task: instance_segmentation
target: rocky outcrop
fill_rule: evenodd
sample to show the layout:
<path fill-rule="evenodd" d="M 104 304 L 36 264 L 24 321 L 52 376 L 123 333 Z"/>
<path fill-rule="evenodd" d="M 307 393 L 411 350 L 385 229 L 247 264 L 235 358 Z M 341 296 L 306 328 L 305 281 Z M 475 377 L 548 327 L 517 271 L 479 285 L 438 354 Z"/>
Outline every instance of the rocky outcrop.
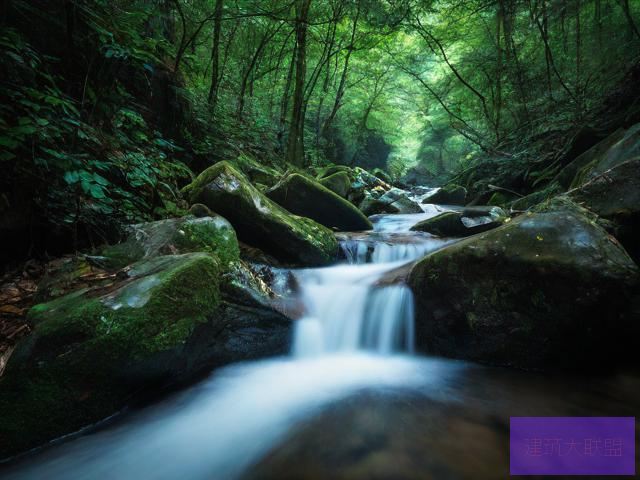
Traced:
<path fill-rule="evenodd" d="M 466 205 L 467 190 L 461 186 L 453 184 L 450 184 L 439 189 L 431 195 L 423 199 L 422 204 L 462 205 Z"/>
<path fill-rule="evenodd" d="M 421 349 L 434 353 L 520 367 L 556 367 L 579 364 L 590 351 L 603 355 L 628 333 L 629 327 L 621 313 L 626 293 L 637 281 L 638 269 L 623 248 L 599 226 L 591 213 L 565 198 L 560 198 L 533 213 L 525 214 L 494 230 L 469 238 L 430 255 L 416 265 L 411 273 L 409 281 L 416 298 L 417 314 L 416 325 L 418 342 Z"/>
<path fill-rule="evenodd" d="M 353 204 L 323 186 L 319 183 L 309 178 L 299 174 L 291 174 L 284 179 L 267 193 L 268 197 L 292 213 L 310 218 L 326 227 L 332 228 L 342 231 L 372 230 L 372 223 Z"/>
<path fill-rule="evenodd" d="M 325 227 L 308 218 L 295 216 L 264 195 L 249 182 L 246 177 L 226 162 L 220 162 L 201 173 L 194 182 L 185 188 L 184 192 L 192 203 L 201 203 L 228 219 L 236 231 L 239 238 L 248 244 L 258 247 L 284 261 L 307 265 L 320 265 L 328 263 L 335 258 L 338 246 L 333 233 Z M 328 192 L 338 198 L 334 193 Z"/>

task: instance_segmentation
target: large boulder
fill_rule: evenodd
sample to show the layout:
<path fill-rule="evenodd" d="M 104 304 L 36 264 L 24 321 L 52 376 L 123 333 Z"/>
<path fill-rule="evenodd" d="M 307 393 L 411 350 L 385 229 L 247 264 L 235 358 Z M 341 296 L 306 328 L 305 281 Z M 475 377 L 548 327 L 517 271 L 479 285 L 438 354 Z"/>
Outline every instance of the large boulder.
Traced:
<path fill-rule="evenodd" d="M 0 432 L 0 458 L 38 445 L 53 438 L 69 433 L 114 413 L 128 403 L 135 394 L 186 381 L 205 369 L 235 361 L 287 352 L 291 322 L 287 318 L 270 308 L 234 304 L 221 301 L 219 287 L 222 270 L 215 256 L 205 253 L 191 253 L 182 255 L 157 256 L 131 265 L 123 276 L 116 277 L 111 285 L 79 290 L 50 302 L 34 306 L 27 315 L 33 330 L 17 347 L 0 382 Z"/>
<path fill-rule="evenodd" d="M 323 186 L 319 183 L 309 178 L 299 174 L 290 174 L 267 193 L 268 197 L 292 213 L 310 218 L 327 227 L 343 231 L 372 230 L 372 223 L 353 204 Z"/>
<path fill-rule="evenodd" d="M 238 243 L 234 229 L 226 219 L 210 212 L 204 212 L 207 216 L 195 217 L 190 215 L 182 218 L 175 218 L 131 225 L 126 228 L 127 236 L 123 242 L 105 247 L 100 250 L 99 255 L 91 257 L 92 262 L 101 264 L 107 268 L 120 268 L 142 259 L 162 255 L 200 251 L 215 254 L 224 267 L 239 259 L 239 250 Z M 205 207 L 201 205 L 191 210 L 197 213 Z"/>
<path fill-rule="evenodd" d="M 227 218 L 235 229 L 239 238 L 246 243 L 260 248 L 282 260 L 307 265 L 320 265 L 329 263 L 335 258 L 337 251 L 337 242 L 332 232 L 325 227 L 308 218 L 295 216 L 267 197 L 249 183 L 246 177 L 226 162 L 220 162 L 201 173 L 184 191 L 192 203 L 201 203 Z"/>
<path fill-rule="evenodd" d="M 425 204 L 463 205 L 466 203 L 467 192 L 466 188 L 454 184 L 450 184 L 439 189 L 431 195 L 423 199 L 422 203 Z"/>
<path fill-rule="evenodd" d="M 435 235 L 445 237 L 464 237 L 487 231 L 500 226 L 507 218 L 503 210 L 498 207 L 494 207 L 490 209 L 485 209 L 471 208 L 462 212 L 445 212 L 420 222 L 413 226 L 410 230 L 426 232 Z"/>
<path fill-rule="evenodd" d="M 485 362 L 523 367 L 548 367 L 578 365 L 593 352 L 603 356 L 628 334 L 630 327 L 621 315 L 628 289 L 636 284 L 638 269 L 623 248 L 599 226 L 592 213 L 561 197 L 533 213 L 525 214 L 498 228 L 466 239 L 430 255 L 416 265 L 410 275 L 409 282 L 416 299 L 416 325 L 419 348 L 434 353 L 467 358 Z"/>
<path fill-rule="evenodd" d="M 277 169 L 261 163 L 257 161 L 247 154 L 242 153 L 232 162 L 235 167 L 249 178 L 252 183 L 265 185 L 269 187 L 273 186 L 282 176 L 282 172 L 278 171 Z"/>
<path fill-rule="evenodd" d="M 341 197 L 346 198 L 351 186 L 351 180 L 349 176 L 345 171 L 341 171 L 325 177 L 319 180 L 319 183 L 323 186 L 327 188 Z"/>

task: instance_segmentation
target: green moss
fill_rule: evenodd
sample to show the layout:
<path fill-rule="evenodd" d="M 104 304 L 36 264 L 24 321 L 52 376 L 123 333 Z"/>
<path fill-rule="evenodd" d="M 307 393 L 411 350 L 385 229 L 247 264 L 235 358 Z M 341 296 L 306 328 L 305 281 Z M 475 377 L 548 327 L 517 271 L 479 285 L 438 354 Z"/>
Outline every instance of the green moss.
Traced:
<path fill-rule="evenodd" d="M 351 180 L 346 172 L 338 172 L 331 175 L 325 177 L 318 181 L 320 184 L 340 196 L 344 198 L 346 197 L 348 193 L 351 186 Z"/>
<path fill-rule="evenodd" d="M 187 219 L 180 227 L 175 238 L 175 242 L 181 252 L 187 252 L 200 251 L 215 254 L 219 259 L 223 267 L 226 267 L 239 258 L 239 247 L 235 232 L 232 227 L 226 220 L 221 217 L 202 217 L 204 218 Z"/>
<path fill-rule="evenodd" d="M 19 345 L 0 384 L 0 429 L 3 433 L 0 443 L 0 456 L 30 447 L 56 436 L 67 433 L 116 411 L 132 392 L 164 376 L 173 367 L 172 356 L 177 354 L 198 325 L 206 322 L 219 304 L 219 280 L 221 276 L 219 262 L 212 256 L 202 252 L 171 257 L 162 268 L 128 282 L 108 294 L 83 290 L 45 304 L 35 306 L 29 313 L 29 319 L 35 325 L 34 332 Z"/>
<path fill-rule="evenodd" d="M 372 224 L 362 212 L 349 201 L 341 197 L 314 180 L 298 174 L 292 174 L 287 177 L 268 193 L 269 197 L 294 214 L 310 218 L 327 227 L 345 231 L 367 230 L 372 229 Z"/>
<path fill-rule="evenodd" d="M 221 162 L 202 173 L 187 190 L 192 202 L 200 202 L 229 219 L 241 239 L 287 261 L 292 260 L 298 263 L 317 265 L 328 263 L 334 259 L 337 251 L 337 242 L 331 232 L 321 225 L 308 219 L 304 220 L 292 214 L 263 194 L 247 181 L 243 175 L 226 162 Z M 330 194 L 341 200 L 338 196 L 325 189 Z"/>

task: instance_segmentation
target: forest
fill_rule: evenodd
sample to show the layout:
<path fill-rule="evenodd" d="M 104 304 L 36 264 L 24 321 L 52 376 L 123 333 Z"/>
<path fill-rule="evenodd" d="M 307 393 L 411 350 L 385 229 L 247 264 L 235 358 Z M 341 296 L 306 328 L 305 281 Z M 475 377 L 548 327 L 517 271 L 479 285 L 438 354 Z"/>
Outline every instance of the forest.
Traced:
<path fill-rule="evenodd" d="M 1 0 L 0 9 L 0 417 L 0 477 L 19 479 L 229 479 L 502 478 L 509 475 L 509 417 L 633 417 L 640 406 L 640 366 L 634 353 L 640 309 L 640 1 L 629 0 Z M 519 471 L 511 456 L 511 474 L 545 474 L 549 465 L 525 463 Z M 607 464 L 607 474 L 627 473 L 636 466 L 632 457 L 625 463 Z M 463 450 L 455 445 L 455 434 L 469 433 Z M 636 429 L 615 433 L 633 444 Z M 587 466 L 564 464 L 575 475 Z M 437 446 L 438 459 L 423 454 Z"/>

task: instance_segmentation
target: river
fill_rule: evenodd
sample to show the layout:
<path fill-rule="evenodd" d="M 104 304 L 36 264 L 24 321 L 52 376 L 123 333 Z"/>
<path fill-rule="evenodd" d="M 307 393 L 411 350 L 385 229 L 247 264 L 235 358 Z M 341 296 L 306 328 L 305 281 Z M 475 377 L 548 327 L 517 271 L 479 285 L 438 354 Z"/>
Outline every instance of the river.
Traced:
<path fill-rule="evenodd" d="M 439 212 L 428 206 L 424 214 L 374 216 L 374 232 L 339 234 L 344 261 L 331 267 L 291 270 L 298 286 L 295 295 L 305 311 L 295 326 L 291 356 L 237 364 L 214 371 L 208 378 L 155 404 L 126 413 L 108 425 L 23 457 L 5 470 L 2 478 L 17 479 L 79 480 L 114 479 L 120 480 L 281 479 L 499 478 L 508 476 L 508 423 L 510 415 L 530 416 L 597 415 L 634 416 L 633 406 L 640 404 L 640 382 L 636 376 L 621 373 L 599 378 L 553 375 L 488 367 L 461 361 L 414 354 L 414 321 L 412 293 L 393 272 L 452 241 L 409 230 L 412 225 Z"/>

